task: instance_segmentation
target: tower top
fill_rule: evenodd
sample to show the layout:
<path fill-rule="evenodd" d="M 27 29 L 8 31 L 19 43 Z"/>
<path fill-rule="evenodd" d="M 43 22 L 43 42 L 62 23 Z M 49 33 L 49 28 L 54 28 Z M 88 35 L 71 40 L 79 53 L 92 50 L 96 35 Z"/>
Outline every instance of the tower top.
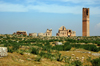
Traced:
<path fill-rule="evenodd" d="M 88 8 L 82 8 L 85 9 L 90 9 Z"/>

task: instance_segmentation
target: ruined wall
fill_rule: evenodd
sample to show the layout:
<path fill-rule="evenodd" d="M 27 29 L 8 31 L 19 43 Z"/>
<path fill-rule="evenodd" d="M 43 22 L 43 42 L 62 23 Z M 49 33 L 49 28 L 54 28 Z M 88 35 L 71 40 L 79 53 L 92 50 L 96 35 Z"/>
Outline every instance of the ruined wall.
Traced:
<path fill-rule="evenodd" d="M 48 28 L 45 33 L 38 33 L 38 36 L 44 36 L 42 37 L 46 36 L 48 37 L 52 36 L 52 29 L 49 30 Z"/>
<path fill-rule="evenodd" d="M 59 29 L 57 34 L 56 35 L 56 36 L 65 37 L 72 36 L 76 36 L 76 32 L 74 31 L 75 32 L 71 31 L 73 30 L 67 29 L 63 26 L 62 25 Z"/>
<path fill-rule="evenodd" d="M 29 33 L 29 36 L 36 37 L 37 37 L 37 33 Z"/>
<path fill-rule="evenodd" d="M 27 32 L 25 31 L 17 31 L 15 34 L 15 32 L 12 34 L 21 35 L 26 35 L 27 37 Z"/>
<path fill-rule="evenodd" d="M 49 30 L 48 28 L 46 32 L 45 31 L 46 36 L 50 37 L 51 35 L 52 37 L 52 29 Z"/>
<path fill-rule="evenodd" d="M 38 36 L 44 36 L 44 34 L 42 33 L 38 33 Z"/>
<path fill-rule="evenodd" d="M 76 36 L 76 32 L 74 31 L 72 31 L 71 36 Z"/>

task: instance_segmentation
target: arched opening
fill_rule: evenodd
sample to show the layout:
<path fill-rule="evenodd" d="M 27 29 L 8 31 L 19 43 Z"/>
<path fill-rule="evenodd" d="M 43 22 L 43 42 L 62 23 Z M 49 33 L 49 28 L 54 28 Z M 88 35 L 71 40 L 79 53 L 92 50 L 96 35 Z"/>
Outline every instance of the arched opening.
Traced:
<path fill-rule="evenodd" d="M 88 15 L 88 9 L 86 9 L 86 15 Z"/>
<path fill-rule="evenodd" d="M 68 31 L 71 32 L 71 30 Z"/>
<path fill-rule="evenodd" d="M 63 29 L 64 31 L 64 27 L 63 25 Z"/>

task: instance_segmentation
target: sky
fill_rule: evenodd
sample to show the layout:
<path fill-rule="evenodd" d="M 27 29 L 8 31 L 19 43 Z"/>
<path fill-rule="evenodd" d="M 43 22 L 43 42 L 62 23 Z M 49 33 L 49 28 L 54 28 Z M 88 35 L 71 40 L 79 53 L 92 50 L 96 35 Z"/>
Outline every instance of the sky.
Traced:
<path fill-rule="evenodd" d="M 67 30 L 68 29 L 71 29 L 72 31 L 76 31 L 76 36 L 82 36 L 82 8 L 89 8 L 90 15 L 90 36 L 100 36 L 100 0 L 0 0 L 0 34 L 11 34 L 17 31 L 27 31 L 28 35 L 30 33 L 45 33 L 47 29 L 52 29 L 52 35 L 55 36 L 58 31 L 58 30 L 61 26 L 65 26 Z"/>

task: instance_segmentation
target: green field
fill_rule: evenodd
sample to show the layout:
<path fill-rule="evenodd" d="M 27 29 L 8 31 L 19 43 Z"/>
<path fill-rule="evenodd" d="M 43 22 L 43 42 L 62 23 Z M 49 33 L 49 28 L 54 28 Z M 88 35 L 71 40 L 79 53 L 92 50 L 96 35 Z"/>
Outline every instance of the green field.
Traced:
<path fill-rule="evenodd" d="M 100 65 L 100 57 L 99 59 L 100 53 L 100 36 L 80 37 L 82 36 L 74 37 L 58 37 L 54 36 L 50 37 L 34 37 L 19 35 L 10 35 L 4 34 L 6 35 L 0 35 L 0 47 L 7 47 L 8 49 L 8 55 L 9 56 L 0 58 L 0 66 L 96 66 Z M 56 42 L 60 42 L 63 44 L 61 45 L 55 45 Z"/>

